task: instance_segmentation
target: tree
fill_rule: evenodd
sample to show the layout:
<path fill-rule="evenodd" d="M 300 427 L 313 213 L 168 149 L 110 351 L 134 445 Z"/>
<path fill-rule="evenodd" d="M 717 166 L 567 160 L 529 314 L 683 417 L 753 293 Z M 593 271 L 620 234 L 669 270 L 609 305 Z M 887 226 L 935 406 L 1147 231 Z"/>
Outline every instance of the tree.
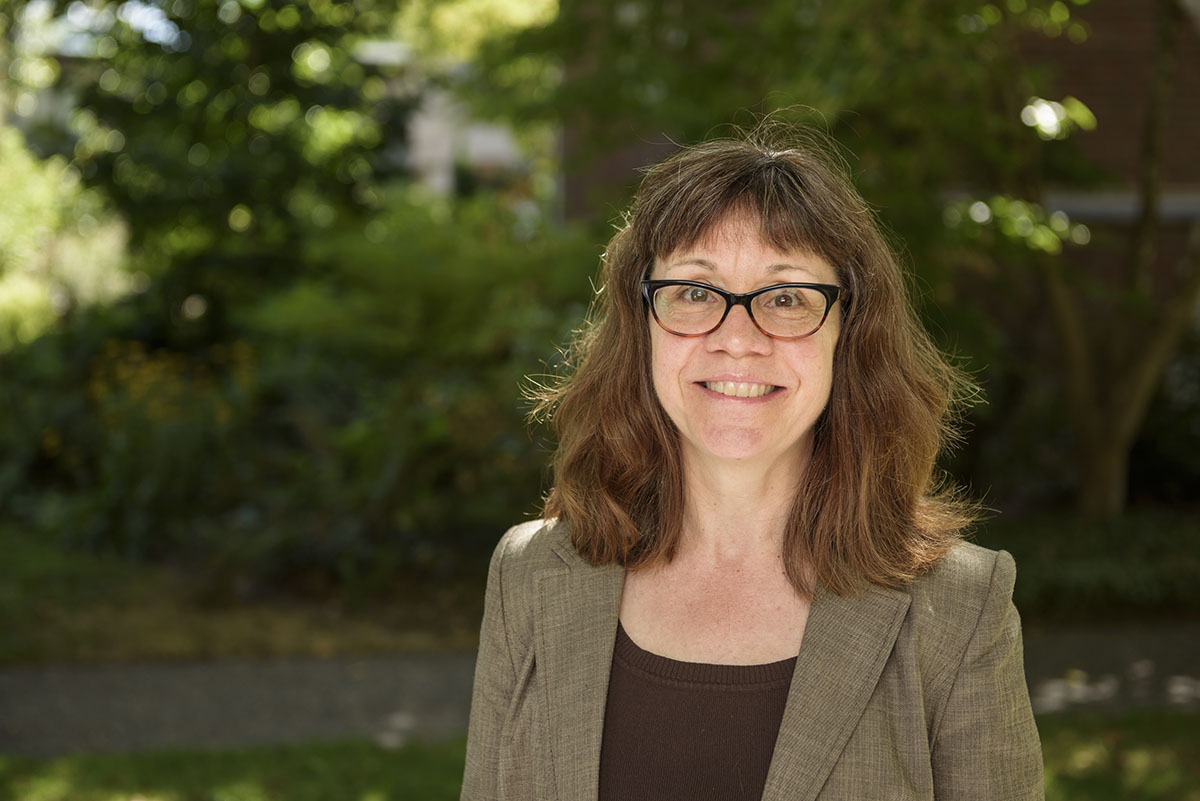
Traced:
<path fill-rule="evenodd" d="M 1010 0 L 995 4 L 960 0 L 848 0 L 837 4 L 766 0 L 750 5 L 574 0 L 552 24 L 494 44 L 481 79 L 497 106 L 510 101 L 520 117 L 556 116 L 591 144 L 591 154 L 604 153 L 650 134 L 687 142 L 723 133 L 722 126 L 746 110 L 781 113 L 819 124 L 857 155 L 854 165 L 858 186 L 902 239 L 919 276 L 926 315 L 951 347 L 968 352 L 1004 408 L 988 412 L 995 435 L 1014 428 L 1025 396 L 1060 377 L 1045 355 L 1043 317 L 1054 321 L 1067 359 L 1065 407 L 1072 423 L 1080 509 L 1110 515 L 1124 506 L 1124 468 L 1147 406 L 1195 306 L 1194 256 L 1185 256 L 1176 275 L 1148 281 L 1156 241 L 1155 198 L 1160 190 L 1157 144 L 1144 148 L 1144 217 L 1136 232 L 1127 287 L 1105 284 L 1103 276 L 1079 275 L 1069 256 L 1086 242 L 1087 230 L 1044 204 L 1046 186 L 1090 186 L 1103 177 L 1072 146 L 1067 134 L 1097 124 L 1083 101 L 1068 97 L 1053 101 L 1053 75 L 1024 56 L 1022 44 L 1034 36 L 1086 40 L 1089 29 L 1073 10 L 1088 0 Z M 1166 29 L 1179 24 L 1179 2 L 1162 0 L 1166 21 L 1155 48 L 1160 60 L 1146 142 L 1161 130 L 1172 45 Z M 1114 328 L 1107 320 L 1083 312 L 1083 285 L 1134 312 L 1139 324 L 1121 328 L 1120 336 L 1137 334 L 1142 348 L 1104 341 Z"/>
<path fill-rule="evenodd" d="M 31 142 L 64 152 L 89 184 L 101 187 L 127 221 L 140 268 L 159 280 L 164 318 L 180 325 L 202 315 L 218 328 L 223 299 L 250 295 L 263 287 L 287 282 L 302 264 L 299 246 L 308 230 L 324 228 L 371 201 L 382 142 L 402 140 L 401 126 L 408 100 L 394 101 L 381 70 L 355 57 L 355 46 L 391 25 L 392 4 L 370 0 L 173 0 L 101 0 L 87 5 L 57 0 L 50 19 L 37 19 L 29 2 L 9 0 L 6 13 L 16 24 L 17 39 L 37 23 L 57 48 L 48 54 L 62 72 L 55 88 L 74 107 L 66 119 L 31 114 Z"/>
<path fill-rule="evenodd" d="M 1071 408 L 1080 481 L 1079 509 L 1097 517 L 1116 515 L 1125 506 L 1129 455 L 1155 392 L 1172 357 L 1176 353 L 1200 302 L 1200 218 L 1191 222 L 1183 248 L 1171 270 L 1156 270 L 1161 240 L 1160 208 L 1163 189 L 1163 140 L 1176 78 L 1181 29 L 1187 20 L 1180 0 L 1156 0 L 1152 74 L 1141 146 L 1138 190 L 1140 214 L 1129 236 L 1129 245 L 1121 273 L 1112 279 L 1099 309 L 1072 290 L 1063 264 L 1051 260 L 1043 273 L 1051 308 L 1067 361 L 1067 400 Z M 1112 325 L 1112 319 L 1127 320 L 1128 324 Z"/>

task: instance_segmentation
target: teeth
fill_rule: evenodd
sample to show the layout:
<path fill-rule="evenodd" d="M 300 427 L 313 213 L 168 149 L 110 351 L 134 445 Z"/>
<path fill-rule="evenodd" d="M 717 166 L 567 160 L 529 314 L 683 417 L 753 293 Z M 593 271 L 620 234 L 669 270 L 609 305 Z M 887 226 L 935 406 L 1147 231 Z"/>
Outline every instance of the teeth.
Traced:
<path fill-rule="evenodd" d="M 772 385 L 754 383 L 723 381 L 711 381 L 704 384 L 708 389 L 726 396 L 746 398 L 760 397 L 775 389 Z"/>

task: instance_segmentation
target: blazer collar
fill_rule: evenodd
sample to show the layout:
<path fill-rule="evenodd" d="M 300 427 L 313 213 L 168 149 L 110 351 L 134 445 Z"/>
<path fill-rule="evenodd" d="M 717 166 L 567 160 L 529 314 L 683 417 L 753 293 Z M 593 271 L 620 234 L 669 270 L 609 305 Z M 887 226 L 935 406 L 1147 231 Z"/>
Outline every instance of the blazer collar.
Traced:
<path fill-rule="evenodd" d="M 911 600 L 907 592 L 869 586 L 856 595 L 837 596 L 818 586 L 809 614 L 764 791 L 763 801 L 815 800 L 867 705 L 892 649 Z M 567 536 L 560 536 L 551 547 L 563 564 L 542 570 L 537 576 L 541 605 L 536 625 L 537 652 L 544 675 L 550 754 L 558 798 L 564 801 L 596 801 L 604 714 L 625 569 L 618 566 L 592 567 L 578 554 Z"/>
<path fill-rule="evenodd" d="M 763 801 L 811 801 L 815 799 L 843 751 L 870 698 L 892 650 L 911 601 L 909 593 L 871 585 L 856 595 L 838 596 L 817 586 L 798 656 L 763 795 Z"/>
<path fill-rule="evenodd" d="M 625 570 L 617 565 L 593 567 L 579 555 L 567 536 L 556 538 L 551 548 L 563 562 L 562 566 L 544 569 L 537 577 L 542 610 L 536 621 L 537 649 L 548 714 L 550 756 L 558 798 L 564 801 L 595 801 L 598 794 L 598 779 L 605 706 Z M 567 526 L 559 526 L 565 535 Z"/>

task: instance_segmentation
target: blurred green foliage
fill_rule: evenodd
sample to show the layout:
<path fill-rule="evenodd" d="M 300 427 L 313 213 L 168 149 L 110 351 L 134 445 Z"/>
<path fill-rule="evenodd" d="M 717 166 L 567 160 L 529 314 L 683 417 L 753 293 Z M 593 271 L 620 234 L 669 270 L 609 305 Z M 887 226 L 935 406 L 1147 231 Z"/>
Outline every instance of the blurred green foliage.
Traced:
<path fill-rule="evenodd" d="M 381 592 L 368 596 L 348 586 L 336 596 L 302 599 L 270 587 L 244 586 L 240 596 L 215 597 L 211 577 L 199 565 L 182 562 L 159 564 L 136 563 L 116 554 L 64 549 L 31 529 L 0 523 L 0 552 L 5 556 L 0 584 L 0 665 L 79 664 L 125 664 L 149 661 L 328 657 L 470 649 L 476 646 L 483 601 L 483 563 L 458 580 L 406 572 Z"/>
<path fill-rule="evenodd" d="M 43 155 L 64 154 L 87 183 L 101 189 L 129 226 L 134 266 L 153 278 L 160 338 L 175 337 L 180 306 L 187 297 L 203 297 L 208 309 L 201 326 L 206 339 L 225 339 L 225 307 L 305 271 L 299 248 L 306 232 L 325 229 L 372 206 L 377 175 L 396 175 L 403 167 L 379 157 L 382 144 L 404 145 L 404 120 L 417 95 L 388 88 L 405 77 L 402 65 L 373 65 L 355 55 L 357 45 L 389 29 L 395 9 L 389 2 L 317 0 L 290 2 L 188 0 L 166 3 L 111 2 L 35 4 L 10 0 L 6 10 L 15 23 L 8 72 L 21 78 L 14 106 L 25 111 L 22 123 Z M 48 87 L 36 78 L 51 64 L 57 77 Z M 40 53 L 31 42 L 50 41 Z M 67 113 L 54 110 L 67 101 Z"/>
<path fill-rule="evenodd" d="M 568 143 L 568 169 L 586 169 L 598 157 L 640 142 L 692 142 L 732 132 L 729 123 L 752 124 L 759 113 L 824 129 L 844 150 L 857 186 L 874 206 L 914 273 L 914 293 L 930 326 L 944 346 L 984 379 L 990 404 L 974 408 L 971 423 L 1007 442 L 1017 430 L 1057 430 L 1056 408 L 1025 397 L 1047 383 L 1044 354 L 1053 354 L 1053 333 L 1040 311 L 1040 273 L 1051 254 L 1083 248 L 1079 226 L 1061 214 L 1052 218 L 1037 207 L 1043 186 L 1064 183 L 1087 186 L 1103 178 L 1079 156 L 1067 131 L 1095 126 L 1085 105 L 1075 98 L 1056 103 L 1053 74 L 1023 57 L 1021 42 L 1047 37 L 1078 42 L 1090 35 L 1076 2 L 1033 0 L 982 4 L 974 0 L 806 2 L 765 0 L 744 8 L 718 2 L 677 3 L 574 0 L 547 24 L 489 42 L 472 84 L 479 108 L 508 118 L 565 119 L 575 135 Z M 1014 503 L 1059 501 L 1063 492 L 1060 467 L 1033 462 L 1024 473 L 1043 485 L 1029 493 L 1008 483 L 1012 453 L 972 440 L 972 449 L 953 463 L 958 476 L 997 490 Z M 593 174 L 588 209 L 618 205 L 629 188 Z M 1020 447 L 1036 447 L 1036 442 L 1022 437 Z"/>
<path fill-rule="evenodd" d="M 0 442 L 8 456 L 0 473 L 0 512 L 65 545 L 112 551 L 134 558 L 172 557 L 205 567 L 217 597 L 274 587 L 321 595 L 340 586 L 356 592 L 379 591 L 401 571 L 453 572 L 469 564 L 495 539 L 498 524 L 531 513 L 542 486 L 545 452 L 525 428 L 519 392 L 522 376 L 556 359 L 556 346 L 582 318 L 597 253 L 581 233 L 534 226 L 486 198 L 462 204 L 422 201 L 402 190 L 364 227 L 347 227 L 308 241 L 303 257 L 323 266 L 317 278 L 299 281 L 235 312 L 241 338 L 181 350 L 148 346 L 137 338 L 140 296 L 0 356 L 0 405 L 8 411 L 0 428 Z"/>
<path fill-rule="evenodd" d="M 597 210 L 620 204 L 632 175 L 605 182 L 604 159 L 621 150 L 646 160 L 671 149 L 670 141 L 693 142 L 730 133 L 729 123 L 752 124 L 760 112 L 817 125 L 843 147 L 857 185 L 895 235 L 898 249 L 913 269 L 915 296 L 940 343 L 982 380 L 988 402 L 972 409 L 969 447 L 949 464 L 957 475 L 1005 506 L 1021 509 L 1079 501 L 1093 513 L 1109 513 L 1124 506 L 1124 493 L 1110 492 L 1090 465 L 1125 466 L 1131 440 L 1104 425 L 1131 416 L 1127 398 L 1161 384 L 1161 374 L 1139 374 L 1135 357 L 1144 341 L 1158 341 L 1166 297 L 1183 288 L 1163 280 L 1155 295 L 1094 269 L 1096 249 L 1126 251 L 1125 232 L 1103 238 L 1061 212 L 1042 207 L 1048 188 L 1082 190 L 1113 185 L 1117 179 L 1082 156 L 1076 140 L 1101 125 L 1081 98 L 1063 95 L 1052 64 L 1030 58 L 1052 38 L 1065 56 L 1091 36 L 1086 0 L 1015 0 L 983 4 L 974 0 L 849 0 L 837 3 L 766 0 L 742 7 L 718 2 L 676 3 L 574 0 L 548 23 L 490 43 L 474 76 L 479 108 L 510 118 L 566 119 L 568 167 L 589 170 L 591 197 L 578 199 L 581 208 Z M 1069 319 L 1047 300 L 1047 282 L 1061 271 L 1079 313 Z M 1102 378 L 1079 390 L 1071 378 L 1090 369 L 1093 376 L 1118 378 L 1120 393 Z M 1103 510 L 1085 489 L 1104 486 Z M 1182 480 L 1196 487 L 1200 473 L 1193 470 Z M 1192 392 L 1185 403 L 1200 405 L 1200 395 Z M 1189 435 L 1187 448 L 1200 449 L 1200 441 Z M 1091 457 L 1117 451 L 1111 462 Z M 1124 323 L 1111 324 L 1118 308 Z"/>
<path fill-rule="evenodd" d="M 123 268 L 125 229 L 121 221 L 113 216 L 100 191 L 84 187 L 77 170 L 60 157 L 42 161 L 28 150 L 23 136 L 16 129 L 0 126 L 0 187 L 20 188 L 0 193 L 0 352 L 30 341 L 78 308 L 112 300 L 128 292 L 134 282 Z"/>
<path fill-rule="evenodd" d="M 516 183 L 463 180 L 471 199 L 426 197 L 408 185 L 405 122 L 426 93 L 466 79 L 475 110 L 501 115 L 549 152 L 547 124 L 566 122 L 568 166 L 657 130 L 693 142 L 761 110 L 820 124 L 857 156 L 851 167 L 861 188 L 903 242 L 918 275 L 917 294 L 935 331 L 985 377 L 991 405 L 974 411 L 975 435 L 950 468 L 1008 505 L 1030 507 L 1062 500 L 1072 489 L 1067 436 L 1052 371 L 1037 276 L 1049 259 L 1088 245 L 1086 228 L 1035 203 L 1042 184 L 1100 181 L 1063 137 L 1096 124 L 1081 101 L 1054 97 L 1052 76 L 1019 59 L 1021 37 L 1087 38 L 1073 0 L 812 3 L 765 0 L 749 10 L 724 4 L 597 1 L 546 2 L 333 0 L 0 1 L 0 121 L 20 124 L 24 137 L 0 123 L 0 188 L 0 225 L 0 515 L 37 537 L 67 547 L 182 563 L 198 573 L 211 600 L 234 599 L 280 590 L 310 595 L 370 595 L 403 574 L 446 575 L 476 563 L 503 526 L 533 512 L 545 477 L 545 433 L 526 429 L 519 388 L 523 375 L 553 369 L 556 347 L 582 319 L 605 231 L 558 226 L 533 209 L 556 177 L 544 153 Z M 1138 474 L 1145 501 L 1189 502 L 1188 481 L 1200 475 L 1195 383 L 1184 369 L 1161 397 Z M 625 202 L 620 186 L 597 206 L 608 216 Z"/>
<path fill-rule="evenodd" d="M 1117 519 L 1099 521 L 1052 513 L 1017 516 L 1001 515 L 981 525 L 973 540 L 982 545 L 1011 552 L 1019 569 L 1013 599 L 1026 622 L 1048 623 L 1189 618 L 1200 616 L 1200 552 L 1195 547 L 1196 521 L 1194 512 L 1153 510 L 1131 511 Z"/>
<path fill-rule="evenodd" d="M 130 236 L 109 249 L 107 262 L 122 280 L 102 307 L 12 309 L 1 317 L 23 327 L 1 356 L 0 515 L 64 547 L 181 563 L 199 571 L 212 601 L 282 590 L 310 595 L 375 593 L 406 571 L 442 575 L 474 565 L 501 525 L 532 511 L 542 488 L 544 453 L 524 425 L 519 381 L 556 357 L 556 347 L 582 317 L 598 252 L 579 231 L 547 225 L 533 207 L 484 191 L 471 201 L 421 196 L 406 184 L 406 122 L 428 79 L 389 33 L 424 16 L 468 15 L 471 3 L 424 10 L 369 0 L 195 0 L 79 3 L 6 1 L 0 7 L 0 68 L 13 78 L 0 95 L 0 112 L 24 128 L 34 159 L 14 130 L 0 125 L 4 187 L 27 186 L 28 194 L 6 193 L 1 278 L 27 275 L 34 262 L 101 275 L 95 251 L 67 252 L 61 243 L 117 215 Z M 508 6 L 492 4 L 485 16 L 501 27 L 521 23 Z"/>

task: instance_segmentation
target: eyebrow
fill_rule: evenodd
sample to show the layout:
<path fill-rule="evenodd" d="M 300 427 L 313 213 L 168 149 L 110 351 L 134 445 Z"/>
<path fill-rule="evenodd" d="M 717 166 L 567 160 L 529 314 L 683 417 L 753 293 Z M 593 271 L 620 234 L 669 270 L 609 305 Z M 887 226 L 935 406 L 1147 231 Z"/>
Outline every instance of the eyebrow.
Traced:
<path fill-rule="evenodd" d="M 686 258 L 681 260 L 667 265 L 667 269 L 692 265 L 701 267 L 712 272 L 716 272 L 718 268 L 714 263 L 708 260 L 700 258 Z M 769 274 L 775 274 L 791 270 L 797 270 L 805 272 L 815 276 L 817 272 L 808 266 L 786 263 L 777 263 L 771 265 L 766 268 Z"/>

